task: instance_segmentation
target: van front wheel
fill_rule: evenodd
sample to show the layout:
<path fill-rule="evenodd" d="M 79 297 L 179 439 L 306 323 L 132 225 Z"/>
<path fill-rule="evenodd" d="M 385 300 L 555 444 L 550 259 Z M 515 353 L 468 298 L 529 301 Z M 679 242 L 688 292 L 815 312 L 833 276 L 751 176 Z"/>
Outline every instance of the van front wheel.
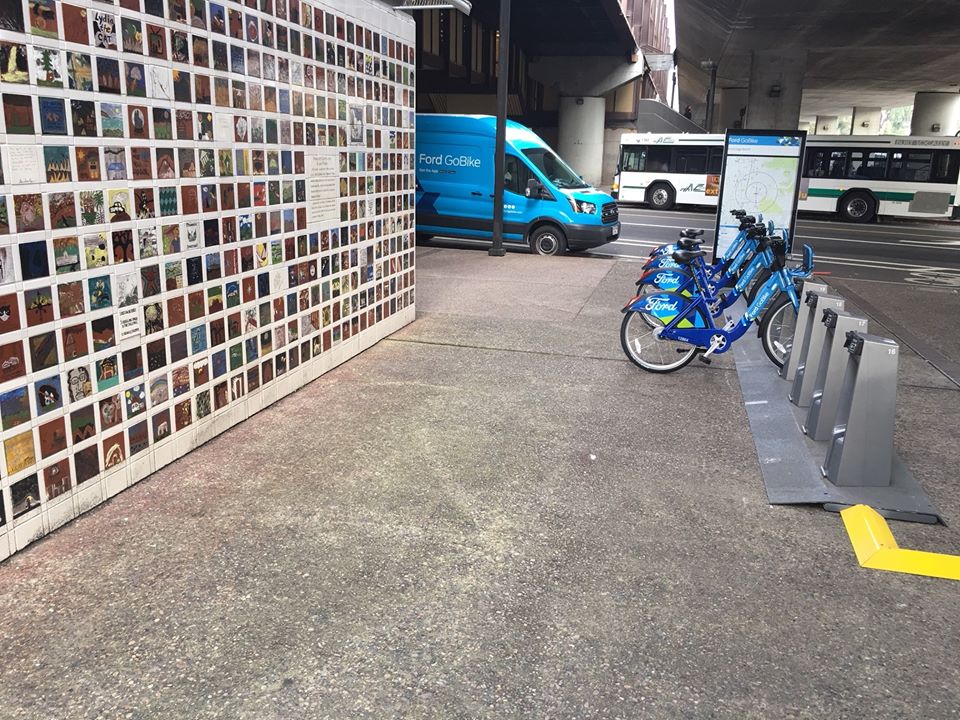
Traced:
<path fill-rule="evenodd" d="M 531 234 L 529 242 L 532 252 L 545 256 L 554 256 L 563 254 L 566 249 L 566 238 L 563 232 L 559 228 L 549 225 L 538 228 Z"/>

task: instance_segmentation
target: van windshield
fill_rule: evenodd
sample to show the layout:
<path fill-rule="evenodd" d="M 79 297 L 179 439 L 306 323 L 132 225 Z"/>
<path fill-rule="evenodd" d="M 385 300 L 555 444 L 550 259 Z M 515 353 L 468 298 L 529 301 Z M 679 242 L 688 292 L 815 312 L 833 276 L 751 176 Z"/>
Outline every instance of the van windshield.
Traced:
<path fill-rule="evenodd" d="M 547 148 L 531 148 L 523 150 L 523 154 L 559 189 L 577 189 L 590 187 L 580 177 L 555 154 Z"/>

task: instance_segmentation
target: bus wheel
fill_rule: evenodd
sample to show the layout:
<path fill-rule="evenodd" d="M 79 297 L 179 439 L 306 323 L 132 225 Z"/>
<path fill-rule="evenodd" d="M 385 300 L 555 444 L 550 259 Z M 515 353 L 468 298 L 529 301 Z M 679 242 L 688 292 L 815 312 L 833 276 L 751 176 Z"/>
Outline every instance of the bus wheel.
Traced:
<path fill-rule="evenodd" d="M 563 232 L 555 226 L 551 225 L 545 225 L 535 229 L 530 236 L 529 243 L 532 252 L 544 256 L 554 256 L 563 254 L 566 249 L 566 238 Z"/>
<path fill-rule="evenodd" d="M 863 191 L 852 191 L 843 196 L 838 205 L 838 212 L 843 221 L 858 223 L 866 223 L 872 221 L 876 214 L 876 202 L 870 193 Z"/>
<path fill-rule="evenodd" d="M 675 200 L 675 193 L 671 186 L 665 183 L 655 183 L 647 190 L 647 201 L 652 208 L 659 210 L 668 210 L 673 207 Z"/>

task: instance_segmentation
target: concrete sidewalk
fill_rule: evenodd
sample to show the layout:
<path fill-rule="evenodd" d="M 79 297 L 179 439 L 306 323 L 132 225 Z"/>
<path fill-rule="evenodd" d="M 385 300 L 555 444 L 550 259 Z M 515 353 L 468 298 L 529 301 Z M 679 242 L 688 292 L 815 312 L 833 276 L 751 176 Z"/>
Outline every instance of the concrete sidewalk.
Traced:
<path fill-rule="evenodd" d="M 417 252 L 418 322 L 0 565 L 0 718 L 659 718 L 952 717 L 960 706 L 960 592 L 949 582 L 859 569 L 838 516 L 817 509 L 768 507 L 731 357 L 664 376 L 647 375 L 626 361 L 619 347 L 620 308 L 634 286 L 636 263 L 513 254 L 494 260 L 484 252 L 430 249 Z M 960 393 L 922 359 L 904 352 L 897 441 L 902 455 L 951 526 L 891 525 L 903 547 L 960 553 L 960 498 L 956 478 Z"/>

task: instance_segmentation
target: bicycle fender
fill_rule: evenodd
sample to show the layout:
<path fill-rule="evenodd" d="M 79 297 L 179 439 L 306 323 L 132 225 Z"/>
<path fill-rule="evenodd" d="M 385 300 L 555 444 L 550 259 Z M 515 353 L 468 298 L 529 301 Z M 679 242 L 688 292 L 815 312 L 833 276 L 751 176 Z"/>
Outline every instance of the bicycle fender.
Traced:
<path fill-rule="evenodd" d="M 683 270 L 677 270 L 666 268 L 652 268 L 644 273 L 638 282 L 638 285 L 651 285 L 665 291 L 676 291 L 680 286 L 691 278 L 691 274 Z"/>
<path fill-rule="evenodd" d="M 680 269 L 683 267 L 668 255 L 666 256 L 657 256 L 651 259 L 643 266 L 644 270 L 659 268 L 670 269 Z"/>
<path fill-rule="evenodd" d="M 678 315 L 682 314 L 691 303 L 687 297 L 677 293 L 665 291 L 636 297 L 624 308 L 624 312 L 629 311 L 641 311 L 653 316 L 665 325 L 673 321 Z M 706 327 L 701 315 L 698 313 L 690 317 L 682 319 L 677 326 L 679 328 Z"/>

